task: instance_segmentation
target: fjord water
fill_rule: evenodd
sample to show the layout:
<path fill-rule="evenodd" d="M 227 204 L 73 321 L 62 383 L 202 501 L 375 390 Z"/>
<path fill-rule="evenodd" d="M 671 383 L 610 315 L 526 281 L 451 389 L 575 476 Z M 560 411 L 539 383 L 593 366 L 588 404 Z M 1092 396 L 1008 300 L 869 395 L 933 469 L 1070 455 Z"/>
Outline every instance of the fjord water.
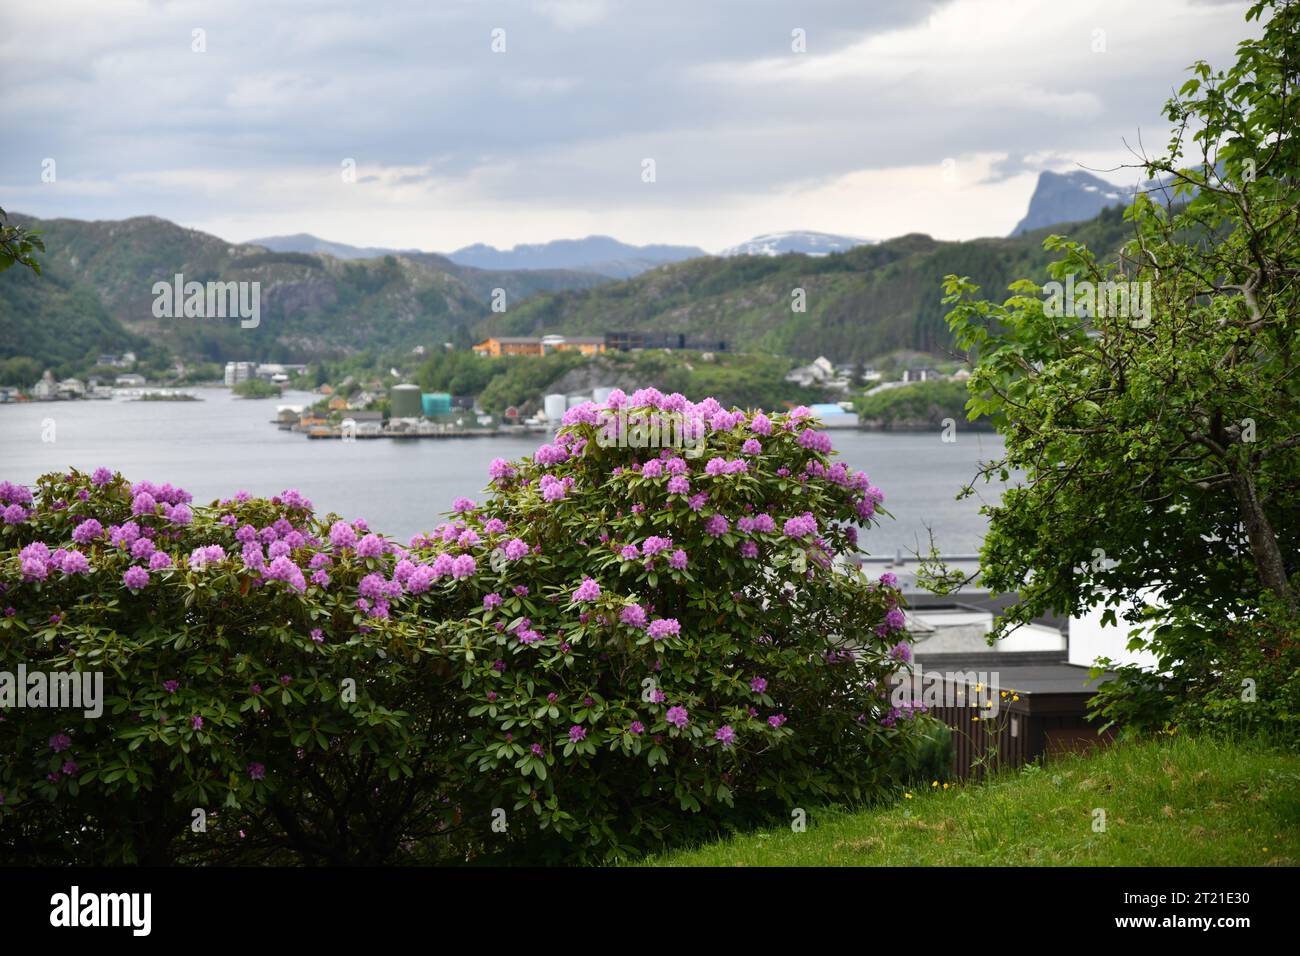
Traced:
<path fill-rule="evenodd" d="M 271 425 L 277 404 L 306 404 L 315 396 L 290 392 L 277 402 L 236 399 L 226 389 L 197 389 L 198 402 L 86 401 L 0 405 L 0 478 L 30 485 L 41 473 L 73 467 L 90 470 L 102 465 L 121 471 L 130 479 L 169 482 L 189 490 L 200 504 L 244 490 L 266 496 L 294 487 L 313 500 L 319 513 L 334 511 L 350 519 L 363 517 L 373 529 L 405 539 L 438 523 L 457 495 L 482 500 L 489 462 L 496 457 L 511 459 L 530 454 L 547 438 L 541 434 L 510 437 L 408 440 L 314 441 Z M 838 429 L 831 433 L 836 450 L 850 467 L 864 469 L 885 493 L 885 507 L 895 516 L 863 536 L 863 547 L 871 554 L 886 555 L 928 548 L 928 527 L 944 554 L 970 554 L 977 550 L 987 522 L 979 513 L 980 498 L 995 502 L 1001 486 L 978 484 L 977 495 L 960 502 L 953 497 L 974 474 L 978 462 L 998 457 L 1003 447 L 998 436 L 959 429 L 954 443 L 942 442 L 939 433 L 880 433 Z"/>

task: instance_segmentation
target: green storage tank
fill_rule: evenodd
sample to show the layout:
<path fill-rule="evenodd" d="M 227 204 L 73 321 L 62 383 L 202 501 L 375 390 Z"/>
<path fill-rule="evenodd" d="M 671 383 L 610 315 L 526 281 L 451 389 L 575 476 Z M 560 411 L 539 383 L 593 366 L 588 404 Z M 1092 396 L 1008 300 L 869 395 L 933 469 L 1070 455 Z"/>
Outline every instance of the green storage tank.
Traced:
<path fill-rule="evenodd" d="M 422 406 L 424 418 L 433 418 L 451 413 L 451 394 L 442 392 L 436 393 L 423 393 L 422 398 Z"/>
<path fill-rule="evenodd" d="M 421 416 L 421 392 L 417 385 L 410 384 L 400 384 L 393 387 L 390 392 L 390 418 L 417 418 Z"/>

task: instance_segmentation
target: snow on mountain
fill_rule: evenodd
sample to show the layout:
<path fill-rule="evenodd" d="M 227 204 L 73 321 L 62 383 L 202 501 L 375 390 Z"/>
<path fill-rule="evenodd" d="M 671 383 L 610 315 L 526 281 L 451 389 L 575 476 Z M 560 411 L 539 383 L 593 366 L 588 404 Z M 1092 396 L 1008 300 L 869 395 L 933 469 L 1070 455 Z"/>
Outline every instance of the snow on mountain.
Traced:
<path fill-rule="evenodd" d="M 725 257 L 742 255 L 765 256 L 775 256 L 790 253 L 799 253 L 812 256 L 822 256 L 832 253 L 843 252 L 856 246 L 874 243 L 874 240 L 810 231 L 790 231 L 762 235 L 723 250 L 718 254 Z"/>

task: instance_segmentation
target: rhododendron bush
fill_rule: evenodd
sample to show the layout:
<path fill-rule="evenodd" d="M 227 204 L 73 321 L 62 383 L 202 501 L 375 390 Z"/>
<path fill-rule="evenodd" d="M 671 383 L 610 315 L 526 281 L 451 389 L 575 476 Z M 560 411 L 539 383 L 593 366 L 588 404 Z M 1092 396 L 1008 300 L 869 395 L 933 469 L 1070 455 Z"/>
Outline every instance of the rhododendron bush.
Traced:
<path fill-rule="evenodd" d="M 195 508 L 181 489 L 129 483 L 103 469 L 93 474 L 46 475 L 31 493 L 4 482 L 0 494 L 7 502 L 0 567 L 0 673 L 102 672 L 101 714 L 87 717 L 85 707 L 13 706 L 0 679 L 0 861 L 61 862 L 298 860 L 379 862 L 394 855 L 399 841 L 446 830 L 453 812 L 443 790 L 453 702 L 428 690 L 440 665 L 425 628 L 396 614 L 383 621 L 372 614 L 418 600 L 412 595 L 357 605 L 357 592 L 368 575 L 391 573 L 390 544 L 342 522 L 356 546 L 335 547 L 307 501 L 291 491 L 270 501 L 246 496 Z"/>
<path fill-rule="evenodd" d="M 648 391 L 570 410 L 559 433 L 527 461 L 493 461 L 483 502 L 457 499 L 447 522 L 402 546 L 334 515 L 319 520 L 297 493 L 194 505 L 177 489 L 135 485 L 107 472 L 45 476 L 35 493 L 3 485 L 0 645 L 4 660 L 48 671 L 102 669 L 107 703 L 99 719 L 57 709 L 6 710 L 0 728 L 0 848 L 87 844 L 79 859 L 109 848 L 124 858 L 347 862 L 458 859 L 602 860 L 774 819 L 823 804 L 864 802 L 895 783 L 888 770 L 917 740 L 911 710 L 890 710 L 884 681 L 899 666 L 902 614 L 893 581 L 872 582 L 844 558 L 857 551 L 857 529 L 874 521 L 882 496 L 865 475 L 839 463 L 806 408 L 770 416 Z M 191 825 L 196 807 L 210 815 L 204 830 Z"/>

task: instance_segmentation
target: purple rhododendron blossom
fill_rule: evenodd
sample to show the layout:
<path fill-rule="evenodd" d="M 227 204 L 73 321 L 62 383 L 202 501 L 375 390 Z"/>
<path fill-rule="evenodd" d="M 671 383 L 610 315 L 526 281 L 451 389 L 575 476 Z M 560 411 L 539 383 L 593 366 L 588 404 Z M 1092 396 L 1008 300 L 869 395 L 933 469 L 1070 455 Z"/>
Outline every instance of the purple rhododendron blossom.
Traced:
<path fill-rule="evenodd" d="M 715 513 L 705 522 L 705 532 L 715 538 L 720 537 L 728 532 L 730 528 L 729 522 L 724 516 L 719 513 Z"/>
<path fill-rule="evenodd" d="M 345 521 L 339 520 L 332 524 L 329 533 L 329 541 L 335 549 L 351 548 L 357 543 L 357 537 L 355 529 Z"/>
<path fill-rule="evenodd" d="M 88 558 L 81 552 L 74 550 L 70 550 L 64 554 L 60 569 L 64 575 L 86 574 L 90 573 L 90 566 Z"/>
<path fill-rule="evenodd" d="M 648 633 L 651 638 L 657 640 L 666 639 L 667 637 L 680 635 L 680 623 L 675 619 L 659 619 L 650 623 L 648 629 Z"/>
<path fill-rule="evenodd" d="M 72 540 L 79 544 L 89 544 L 103 534 L 103 527 L 97 519 L 89 518 L 77 525 L 72 534 Z"/>
<path fill-rule="evenodd" d="M 788 519 L 783 526 L 784 533 L 787 537 L 802 538 L 816 535 L 818 529 L 816 520 L 810 512 L 806 512 L 799 516 Z"/>

